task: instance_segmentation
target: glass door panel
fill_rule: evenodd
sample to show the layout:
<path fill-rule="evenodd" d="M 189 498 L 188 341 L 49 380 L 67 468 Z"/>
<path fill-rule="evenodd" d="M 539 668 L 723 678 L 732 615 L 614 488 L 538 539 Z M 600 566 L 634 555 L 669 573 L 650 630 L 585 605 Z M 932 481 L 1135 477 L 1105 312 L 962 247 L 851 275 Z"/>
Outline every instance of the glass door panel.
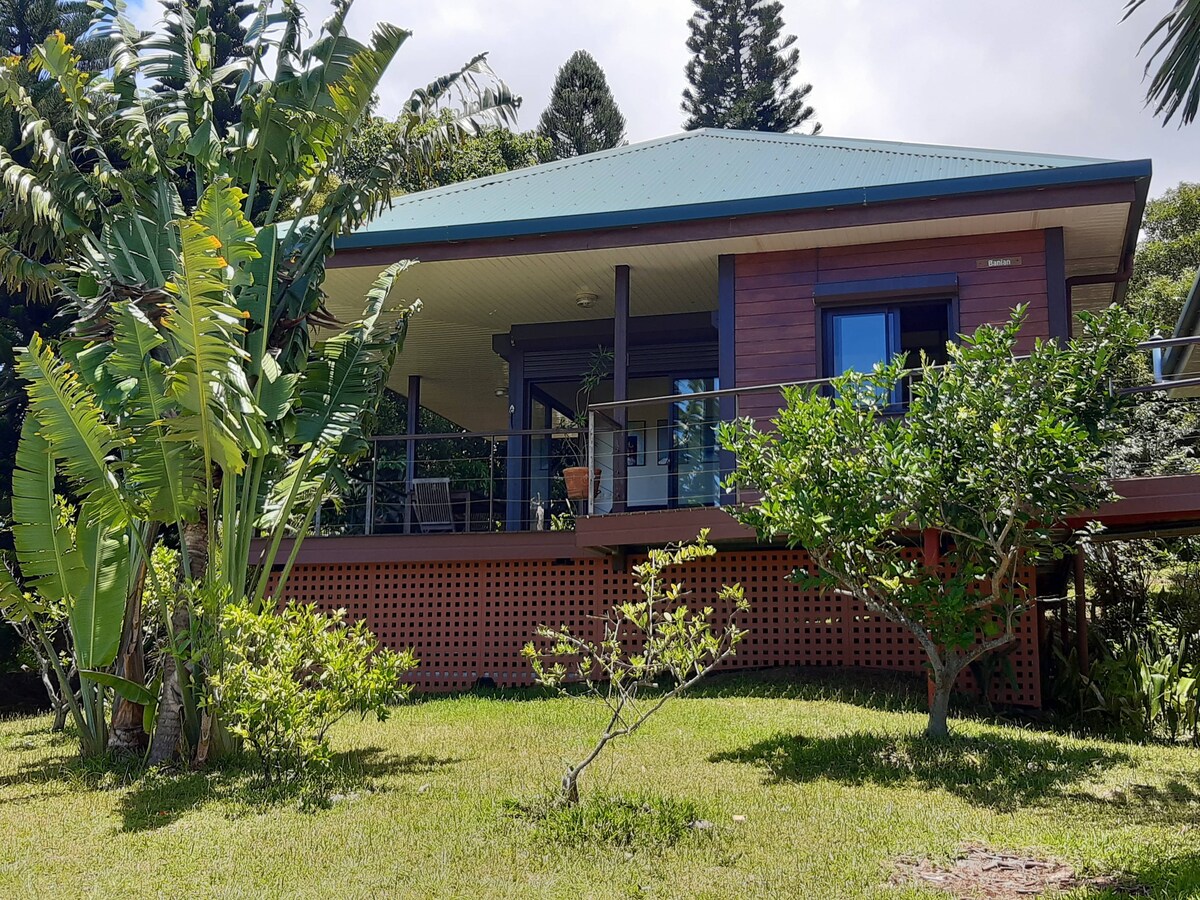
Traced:
<path fill-rule="evenodd" d="M 674 401 L 671 411 L 671 456 L 670 465 L 671 505 L 678 507 L 713 506 L 718 504 L 720 474 L 716 430 L 719 419 L 719 401 L 715 398 L 685 399 Z M 705 393 L 716 389 L 716 379 L 675 379 L 673 393 L 677 395 Z"/>

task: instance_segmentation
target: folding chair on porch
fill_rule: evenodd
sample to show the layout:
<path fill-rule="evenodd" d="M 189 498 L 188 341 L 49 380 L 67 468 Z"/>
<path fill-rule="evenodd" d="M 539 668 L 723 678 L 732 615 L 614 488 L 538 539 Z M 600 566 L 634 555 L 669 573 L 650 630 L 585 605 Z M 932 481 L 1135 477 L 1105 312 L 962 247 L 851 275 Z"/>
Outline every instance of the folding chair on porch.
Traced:
<path fill-rule="evenodd" d="M 452 532 L 456 530 L 449 482 L 449 478 L 415 478 L 412 482 L 412 505 L 414 517 L 422 533 Z"/>

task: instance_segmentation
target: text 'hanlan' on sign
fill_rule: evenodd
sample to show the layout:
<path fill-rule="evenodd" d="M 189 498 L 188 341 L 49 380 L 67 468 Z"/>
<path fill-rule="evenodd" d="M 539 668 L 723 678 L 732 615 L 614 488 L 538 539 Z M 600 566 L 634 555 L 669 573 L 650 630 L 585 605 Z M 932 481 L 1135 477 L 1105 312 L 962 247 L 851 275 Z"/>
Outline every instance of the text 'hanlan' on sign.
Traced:
<path fill-rule="evenodd" d="M 1022 265 L 1022 257 L 1002 257 L 998 258 L 981 259 L 977 260 L 977 268 L 1002 268 Z"/>

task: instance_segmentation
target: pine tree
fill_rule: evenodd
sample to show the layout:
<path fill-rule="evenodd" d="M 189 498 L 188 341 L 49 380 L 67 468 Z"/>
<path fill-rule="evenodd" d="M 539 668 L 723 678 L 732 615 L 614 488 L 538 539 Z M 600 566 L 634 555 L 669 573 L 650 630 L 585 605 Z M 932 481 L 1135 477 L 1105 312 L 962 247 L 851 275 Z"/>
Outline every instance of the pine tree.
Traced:
<path fill-rule="evenodd" d="M 549 103 L 539 122 L 538 132 L 551 141 L 553 159 L 560 159 L 613 148 L 624 143 L 626 122 L 612 95 L 603 71 L 594 58 L 585 50 L 575 52 L 558 71 Z"/>
<path fill-rule="evenodd" d="M 684 90 L 682 108 L 689 117 L 683 127 L 688 130 L 707 127 L 782 132 L 796 130 L 814 118 L 814 109 L 806 103 L 811 84 L 792 85 L 799 67 L 799 51 L 793 47 L 796 35 L 782 36 L 782 2 L 762 0 L 694 0 L 698 8 L 689 21 L 690 34 L 686 45 L 694 55 L 685 70 L 690 87 Z M 820 124 L 812 120 L 811 132 L 819 133 Z"/>

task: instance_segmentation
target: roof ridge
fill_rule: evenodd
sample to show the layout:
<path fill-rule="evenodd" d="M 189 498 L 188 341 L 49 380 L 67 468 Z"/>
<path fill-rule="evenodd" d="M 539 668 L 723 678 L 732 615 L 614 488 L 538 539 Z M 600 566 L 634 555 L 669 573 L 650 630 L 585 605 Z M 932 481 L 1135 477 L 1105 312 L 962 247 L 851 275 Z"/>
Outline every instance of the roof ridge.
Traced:
<path fill-rule="evenodd" d="M 699 130 L 702 134 L 727 140 L 774 141 L 784 143 L 816 145 L 826 148 L 868 153 L 890 152 L 914 157 L 998 163 L 1031 168 L 1048 168 L 1047 163 L 1019 159 L 1015 157 L 1036 157 L 1041 160 L 1060 160 L 1076 162 L 1114 162 L 1105 158 L 1010 150 L 1003 150 L 943 144 L 916 143 L 890 140 L 788 132 L 759 132 L 735 129 L 707 128 Z"/>

